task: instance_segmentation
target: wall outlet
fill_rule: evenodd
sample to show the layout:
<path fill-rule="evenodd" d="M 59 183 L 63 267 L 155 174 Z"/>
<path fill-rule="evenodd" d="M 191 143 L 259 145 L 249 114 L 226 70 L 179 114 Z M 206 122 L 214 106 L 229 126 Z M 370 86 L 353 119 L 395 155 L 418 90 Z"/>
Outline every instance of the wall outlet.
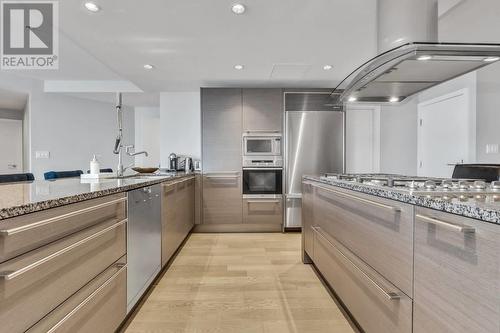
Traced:
<path fill-rule="evenodd" d="M 499 144 L 487 144 L 486 147 L 486 154 L 498 154 L 499 152 Z"/>
<path fill-rule="evenodd" d="M 49 159 L 50 157 L 50 152 L 48 151 L 36 151 L 35 155 L 36 159 Z"/>

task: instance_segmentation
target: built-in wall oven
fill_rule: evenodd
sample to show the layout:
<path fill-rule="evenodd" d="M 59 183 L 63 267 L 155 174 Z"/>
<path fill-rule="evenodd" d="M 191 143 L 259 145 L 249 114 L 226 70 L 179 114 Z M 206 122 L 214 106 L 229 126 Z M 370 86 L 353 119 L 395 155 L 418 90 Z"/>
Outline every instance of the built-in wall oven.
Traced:
<path fill-rule="evenodd" d="M 244 197 L 252 196 L 260 196 L 258 197 L 282 195 L 283 185 L 282 187 L 283 172 L 282 168 L 243 168 L 243 193 Z"/>

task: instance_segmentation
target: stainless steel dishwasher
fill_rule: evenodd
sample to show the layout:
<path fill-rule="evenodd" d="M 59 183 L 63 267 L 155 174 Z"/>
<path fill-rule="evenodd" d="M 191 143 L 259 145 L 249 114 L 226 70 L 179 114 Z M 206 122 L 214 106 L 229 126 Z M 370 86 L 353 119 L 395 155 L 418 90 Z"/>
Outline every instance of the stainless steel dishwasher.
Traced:
<path fill-rule="evenodd" d="M 128 192 L 127 257 L 128 266 L 127 273 L 127 313 L 131 310 L 146 290 L 161 269 L 161 189 L 160 184 L 138 189 Z"/>

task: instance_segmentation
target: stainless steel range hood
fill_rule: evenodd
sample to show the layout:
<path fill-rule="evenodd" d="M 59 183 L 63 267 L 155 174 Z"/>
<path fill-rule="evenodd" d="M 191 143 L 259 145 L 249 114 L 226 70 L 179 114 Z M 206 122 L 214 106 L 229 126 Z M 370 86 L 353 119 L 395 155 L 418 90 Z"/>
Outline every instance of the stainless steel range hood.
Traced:
<path fill-rule="evenodd" d="M 338 85 L 333 93 L 340 93 L 340 102 L 354 101 L 383 103 L 388 102 L 394 103 L 403 101 L 407 98 L 419 92 L 441 83 L 475 70 L 500 60 L 500 44 L 465 44 L 443 43 L 407 43 L 381 54 L 365 63 L 352 73 Z"/>

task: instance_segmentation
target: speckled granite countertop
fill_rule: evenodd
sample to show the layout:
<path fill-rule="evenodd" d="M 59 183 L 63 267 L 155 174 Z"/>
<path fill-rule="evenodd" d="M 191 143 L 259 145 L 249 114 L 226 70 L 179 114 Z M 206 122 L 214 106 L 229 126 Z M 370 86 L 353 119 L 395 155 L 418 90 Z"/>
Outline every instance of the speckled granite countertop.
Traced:
<path fill-rule="evenodd" d="M 152 185 L 171 180 L 192 176 L 195 174 L 178 173 L 174 174 L 158 176 L 153 176 L 145 178 L 134 177 L 130 177 L 118 179 L 103 179 L 95 180 L 90 183 L 80 180 L 80 178 L 73 178 L 61 179 L 53 181 L 40 181 L 5 184 L 0 184 L 0 221 L 13 217 L 69 204 L 131 190 L 138 188 Z"/>
<path fill-rule="evenodd" d="M 424 195 L 420 193 L 413 193 L 407 190 L 401 190 L 393 188 L 376 186 L 343 180 L 339 180 L 318 176 L 304 176 L 305 180 L 313 181 L 355 191 L 380 197 L 394 200 L 414 205 L 433 209 L 497 224 L 500 224 L 500 193 L 497 195 L 483 195 L 479 194 L 475 195 L 462 195 L 451 193 L 445 196 L 433 195 Z"/>

